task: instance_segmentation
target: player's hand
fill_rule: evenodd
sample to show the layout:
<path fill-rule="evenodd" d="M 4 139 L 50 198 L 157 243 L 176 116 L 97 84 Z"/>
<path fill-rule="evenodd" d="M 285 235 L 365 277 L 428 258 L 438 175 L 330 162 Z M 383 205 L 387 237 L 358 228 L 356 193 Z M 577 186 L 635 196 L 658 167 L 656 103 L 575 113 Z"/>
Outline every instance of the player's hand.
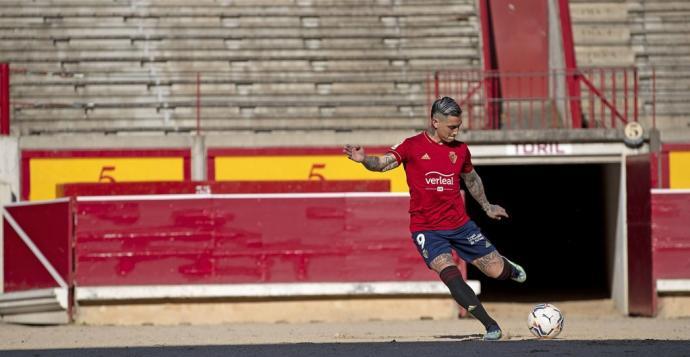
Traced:
<path fill-rule="evenodd" d="M 356 145 L 352 145 L 346 144 L 343 150 L 343 153 L 345 153 L 349 159 L 353 160 L 353 161 L 361 163 L 364 159 L 365 158 L 365 154 L 364 149 L 360 146 Z"/>
<path fill-rule="evenodd" d="M 488 209 L 484 210 L 488 216 L 493 219 L 500 220 L 503 218 L 508 218 L 509 216 L 504 208 L 498 205 L 489 204 Z"/>

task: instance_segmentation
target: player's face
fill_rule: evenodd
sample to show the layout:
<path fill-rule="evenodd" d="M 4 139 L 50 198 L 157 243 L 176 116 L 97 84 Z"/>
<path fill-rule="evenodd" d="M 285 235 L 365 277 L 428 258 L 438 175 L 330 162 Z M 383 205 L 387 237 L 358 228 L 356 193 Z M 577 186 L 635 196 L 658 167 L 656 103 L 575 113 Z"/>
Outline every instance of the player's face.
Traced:
<path fill-rule="evenodd" d="M 457 135 L 462 124 L 462 119 L 458 116 L 449 116 L 444 120 L 439 120 L 433 119 L 437 122 L 435 124 L 437 136 L 445 143 L 450 143 L 454 141 L 456 136 Z"/>

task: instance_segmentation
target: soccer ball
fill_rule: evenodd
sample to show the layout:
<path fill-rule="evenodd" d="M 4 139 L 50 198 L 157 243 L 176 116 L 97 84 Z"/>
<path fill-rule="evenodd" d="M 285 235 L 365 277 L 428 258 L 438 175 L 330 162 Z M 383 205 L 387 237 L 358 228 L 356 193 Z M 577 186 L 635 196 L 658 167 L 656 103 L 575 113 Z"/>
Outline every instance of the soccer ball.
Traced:
<path fill-rule="evenodd" d="M 564 318 L 560 310 L 553 305 L 546 303 L 534 306 L 528 317 L 527 322 L 530 332 L 538 338 L 554 338 L 562 331 L 564 324 Z"/>

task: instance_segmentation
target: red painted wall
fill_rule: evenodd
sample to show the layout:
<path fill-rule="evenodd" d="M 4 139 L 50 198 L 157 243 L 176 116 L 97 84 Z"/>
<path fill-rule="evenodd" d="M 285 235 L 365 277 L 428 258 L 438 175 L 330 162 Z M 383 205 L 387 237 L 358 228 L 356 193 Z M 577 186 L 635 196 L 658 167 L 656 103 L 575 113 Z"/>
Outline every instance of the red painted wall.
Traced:
<path fill-rule="evenodd" d="M 654 265 L 654 279 L 690 279 L 690 193 L 652 193 L 652 238 Z"/>
<path fill-rule="evenodd" d="M 8 207 L 6 209 L 65 281 L 70 285 L 71 277 L 71 249 L 70 240 L 72 227 L 69 202 L 57 202 Z M 58 287 L 57 283 L 6 220 L 3 220 L 4 238 L 4 288 L 6 292 L 20 291 L 43 288 Z"/>
<path fill-rule="evenodd" d="M 170 194 L 180 194 L 213 193 L 217 194 L 230 193 L 282 193 L 305 192 L 390 192 L 390 180 L 368 180 L 364 181 L 346 180 L 330 180 L 328 181 L 228 181 L 224 182 L 208 181 L 164 182 L 131 182 L 109 183 L 75 183 L 58 185 L 57 192 L 59 197 L 70 196 L 100 196 L 123 195 Z"/>
<path fill-rule="evenodd" d="M 273 198 L 158 200 L 135 200 L 100 202 L 77 202 L 78 223 L 76 229 L 76 279 L 80 286 L 215 283 L 401 281 L 422 280 L 437 281 L 437 276 L 427 269 L 412 243 L 408 230 L 408 197 L 389 197 Z"/>
<path fill-rule="evenodd" d="M 489 3 L 491 12 L 498 69 L 501 72 L 537 72 L 543 74 L 539 76 L 523 76 L 501 79 L 502 98 L 539 97 L 543 98 L 548 96 L 548 79 L 542 75 L 549 72 L 548 19 L 548 4 L 546 0 L 515 1 L 511 0 L 491 0 Z"/>

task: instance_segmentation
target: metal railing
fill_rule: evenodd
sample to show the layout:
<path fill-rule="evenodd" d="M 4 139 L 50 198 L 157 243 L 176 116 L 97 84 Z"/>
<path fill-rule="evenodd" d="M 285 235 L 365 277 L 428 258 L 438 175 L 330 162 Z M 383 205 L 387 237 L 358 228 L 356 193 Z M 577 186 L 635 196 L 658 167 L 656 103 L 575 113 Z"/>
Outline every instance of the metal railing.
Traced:
<path fill-rule="evenodd" d="M 431 102 L 437 98 L 448 96 L 455 98 L 465 112 L 466 128 L 473 130 L 575 128 L 619 128 L 631 121 L 638 121 L 640 104 L 639 78 L 637 69 L 632 67 L 620 68 L 606 67 L 608 68 L 580 68 L 572 71 L 562 70 L 552 70 L 548 72 L 524 72 L 508 73 L 496 71 L 469 70 L 451 71 L 438 71 L 429 76 L 427 83 L 427 108 L 431 107 Z"/>

